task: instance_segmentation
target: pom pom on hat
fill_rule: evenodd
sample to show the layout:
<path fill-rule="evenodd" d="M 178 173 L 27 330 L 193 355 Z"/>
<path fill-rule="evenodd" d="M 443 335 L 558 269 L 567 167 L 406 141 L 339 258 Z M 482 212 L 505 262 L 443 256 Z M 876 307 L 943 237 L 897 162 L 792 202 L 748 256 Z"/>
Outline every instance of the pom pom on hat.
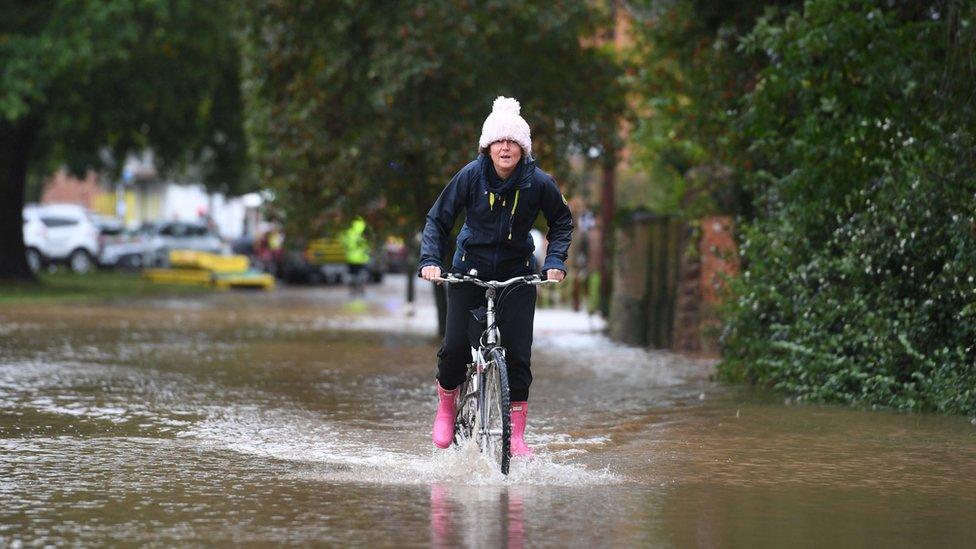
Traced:
<path fill-rule="evenodd" d="M 520 104 L 516 99 L 500 96 L 493 102 L 493 112 L 500 112 L 505 111 L 514 113 L 515 115 L 519 115 L 520 111 Z"/>
<path fill-rule="evenodd" d="M 494 102 L 492 111 L 484 122 L 479 142 L 479 148 L 484 149 L 494 142 L 505 139 L 515 140 L 522 148 L 525 155 L 531 154 L 531 138 L 530 129 L 527 123 L 520 115 L 520 103 L 513 98 L 499 96 Z"/>

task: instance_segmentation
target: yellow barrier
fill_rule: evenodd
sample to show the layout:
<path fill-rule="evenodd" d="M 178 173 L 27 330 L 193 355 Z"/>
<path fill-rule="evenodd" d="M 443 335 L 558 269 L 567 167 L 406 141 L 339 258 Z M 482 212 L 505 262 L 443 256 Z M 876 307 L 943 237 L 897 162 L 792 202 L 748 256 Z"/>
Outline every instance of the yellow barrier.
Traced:
<path fill-rule="evenodd" d="M 202 285 L 204 286 L 213 284 L 214 278 L 211 272 L 201 270 L 189 269 L 148 269 L 143 271 L 143 276 L 153 282 L 164 283 L 194 285 Z"/>
<path fill-rule="evenodd" d="M 271 289 L 274 285 L 274 277 L 266 273 L 249 272 L 245 273 L 220 275 L 214 277 L 214 284 L 218 289 L 239 288 L 250 288 Z"/>
<path fill-rule="evenodd" d="M 182 250 L 170 251 L 170 262 L 173 268 L 163 269 L 147 269 L 143 271 L 143 276 L 153 282 L 162 283 L 208 286 L 218 289 L 241 288 L 253 288 L 272 289 L 275 282 L 274 276 L 249 269 L 249 262 L 246 256 L 222 256 L 201 252 Z"/>
<path fill-rule="evenodd" d="M 307 250 L 309 257 L 312 262 L 317 264 L 334 263 L 340 263 L 344 264 L 346 261 L 346 253 L 342 244 L 339 240 L 332 238 L 321 238 L 310 241 L 308 245 Z"/>
<path fill-rule="evenodd" d="M 170 263 L 173 267 L 179 268 L 204 270 L 219 273 L 238 273 L 247 271 L 250 267 L 248 257 L 239 255 L 224 256 L 202 252 L 186 250 L 172 250 L 169 255 Z"/>

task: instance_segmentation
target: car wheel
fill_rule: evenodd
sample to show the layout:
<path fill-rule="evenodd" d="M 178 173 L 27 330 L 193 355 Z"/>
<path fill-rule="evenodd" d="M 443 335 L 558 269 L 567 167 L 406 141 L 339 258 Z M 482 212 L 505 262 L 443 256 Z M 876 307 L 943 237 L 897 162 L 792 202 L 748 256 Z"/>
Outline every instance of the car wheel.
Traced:
<path fill-rule="evenodd" d="M 138 270 L 142 267 L 143 259 L 141 255 L 137 254 L 132 254 L 121 257 L 119 261 L 119 265 L 122 269 L 129 270 Z"/>
<path fill-rule="evenodd" d="M 33 248 L 28 248 L 26 252 L 26 259 L 28 266 L 33 274 L 37 274 L 41 269 L 43 265 L 43 259 L 39 251 Z"/>
<path fill-rule="evenodd" d="M 72 272 L 79 274 L 85 274 L 91 272 L 94 267 L 94 261 L 91 255 L 86 251 L 82 249 L 76 249 L 69 257 L 68 263 Z"/>
<path fill-rule="evenodd" d="M 325 282 L 324 277 L 320 271 L 316 270 L 312 270 L 308 272 L 307 278 L 307 282 L 311 285 L 319 285 Z"/>
<path fill-rule="evenodd" d="M 157 251 L 154 263 L 155 266 L 161 268 L 169 268 L 169 249 L 162 249 Z"/>

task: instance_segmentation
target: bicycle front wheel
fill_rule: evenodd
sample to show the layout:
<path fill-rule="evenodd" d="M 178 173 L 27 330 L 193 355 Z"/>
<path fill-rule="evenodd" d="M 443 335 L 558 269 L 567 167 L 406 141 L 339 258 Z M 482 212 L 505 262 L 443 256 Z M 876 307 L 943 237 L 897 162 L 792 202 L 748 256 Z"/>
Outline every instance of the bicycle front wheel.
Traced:
<path fill-rule="evenodd" d="M 475 435 L 478 421 L 478 402 L 479 394 L 475 389 L 477 385 L 476 373 L 472 364 L 469 368 L 466 380 L 461 384 L 457 403 L 457 414 L 455 418 L 455 445 L 460 446 Z"/>
<path fill-rule="evenodd" d="M 507 368 L 507 364 L 501 350 L 496 349 L 491 352 L 491 359 L 484 373 L 484 403 L 481 409 L 483 416 L 480 423 L 483 427 L 481 432 L 479 441 L 481 449 L 493 462 L 498 464 L 502 473 L 507 475 L 509 471 L 511 426 L 510 397 Z"/>

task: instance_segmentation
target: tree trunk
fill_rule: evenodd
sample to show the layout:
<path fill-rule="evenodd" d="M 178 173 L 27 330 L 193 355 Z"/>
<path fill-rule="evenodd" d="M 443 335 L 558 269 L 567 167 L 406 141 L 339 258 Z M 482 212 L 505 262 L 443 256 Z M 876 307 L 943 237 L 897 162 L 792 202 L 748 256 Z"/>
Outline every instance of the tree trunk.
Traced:
<path fill-rule="evenodd" d="M 609 306 L 611 298 L 611 267 L 613 256 L 613 244 L 614 234 L 613 219 L 615 211 L 615 185 L 616 153 L 608 153 L 604 158 L 602 173 L 603 177 L 601 193 L 601 217 L 600 215 L 602 244 L 600 247 L 602 256 L 598 264 L 600 275 L 600 307 L 604 318 L 609 318 Z"/>
<path fill-rule="evenodd" d="M 28 163 L 32 146 L 36 137 L 36 123 L 28 117 L 14 122 L 0 121 L 0 280 L 34 280 L 35 278 L 27 263 L 23 232 L 23 211 Z"/>
<path fill-rule="evenodd" d="M 405 165 L 407 177 L 415 182 L 412 186 L 414 190 L 413 195 L 414 206 L 417 212 L 421 212 L 421 219 L 426 219 L 425 214 L 433 204 L 436 195 L 431 196 L 427 170 L 421 155 L 410 155 L 406 158 Z M 432 284 L 437 311 L 438 323 L 438 335 L 443 337 L 446 328 L 447 300 L 445 285 L 441 284 Z M 453 256 L 453 247 L 447 257 L 448 262 Z M 451 268 L 449 264 L 445 266 L 445 272 Z M 416 274 L 408 272 L 408 277 Z M 419 229 L 423 231 L 423 225 Z"/>
<path fill-rule="evenodd" d="M 419 260 L 419 243 L 412 243 L 407 245 L 408 249 L 406 270 L 407 282 L 407 300 L 409 304 L 415 302 L 416 283 L 418 279 L 417 275 L 417 271 Z M 446 328 L 447 305 L 446 286 L 443 284 L 432 284 L 425 281 L 422 285 L 430 285 L 434 294 L 435 305 L 437 310 L 438 328 L 438 335 L 443 338 Z"/>
<path fill-rule="evenodd" d="M 447 312 L 447 301 L 446 284 L 433 284 L 433 288 L 438 316 L 438 335 L 443 338 L 446 332 Z"/>
<path fill-rule="evenodd" d="M 416 275 L 416 267 L 418 263 L 418 246 L 415 238 L 411 238 L 405 239 L 406 251 L 407 249 L 404 270 L 407 276 L 406 301 L 412 305 L 415 303 Z"/>

